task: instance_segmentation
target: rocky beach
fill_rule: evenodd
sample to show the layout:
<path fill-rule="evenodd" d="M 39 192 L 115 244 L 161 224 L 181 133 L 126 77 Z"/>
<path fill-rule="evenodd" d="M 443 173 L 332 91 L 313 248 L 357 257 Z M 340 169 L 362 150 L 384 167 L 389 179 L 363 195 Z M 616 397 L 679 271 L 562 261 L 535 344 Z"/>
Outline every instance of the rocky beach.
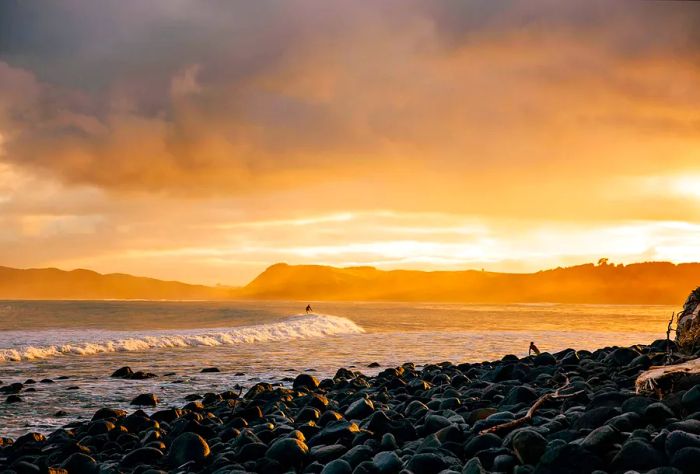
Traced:
<path fill-rule="evenodd" d="M 421 366 L 409 362 L 397 367 L 381 368 L 377 376 L 364 376 L 360 371 L 342 368 L 331 378 L 319 380 L 306 372 L 276 384 L 261 382 L 241 390 L 191 395 L 181 408 L 162 407 L 155 394 L 134 393 L 133 411 L 103 407 L 90 420 L 71 423 L 49 434 L 28 433 L 15 439 L 1 438 L 0 472 L 35 473 L 165 472 L 374 474 L 501 473 L 696 473 L 700 467 L 700 385 L 679 386 L 662 398 L 635 394 L 635 380 L 642 371 L 667 362 L 667 340 L 658 340 L 648 345 L 604 348 L 592 351 L 570 349 L 521 358 L 510 354 L 497 361 L 459 364 L 443 362 Z M 19 402 L 33 389 L 31 384 L 8 381 L 1 387 L 6 403 Z M 122 368 L 111 375 L 128 378 L 150 377 L 148 373 Z M 671 356 L 671 363 L 681 361 L 680 356 Z"/>

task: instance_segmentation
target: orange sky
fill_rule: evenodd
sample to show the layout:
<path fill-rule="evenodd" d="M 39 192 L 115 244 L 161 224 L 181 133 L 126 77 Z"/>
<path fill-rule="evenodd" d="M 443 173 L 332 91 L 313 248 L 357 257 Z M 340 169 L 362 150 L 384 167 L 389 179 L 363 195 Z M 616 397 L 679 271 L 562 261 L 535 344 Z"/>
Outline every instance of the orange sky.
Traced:
<path fill-rule="evenodd" d="M 255 2 L 174 0 L 153 2 L 68 0 L 51 4 L 13 1 L 0 5 L 0 266 L 82 268 L 196 282 L 242 284 L 273 262 L 372 265 L 382 268 L 530 270 L 609 258 L 615 263 L 649 260 L 700 261 L 700 5 L 665 2 L 432 2 L 416 0 Z"/>

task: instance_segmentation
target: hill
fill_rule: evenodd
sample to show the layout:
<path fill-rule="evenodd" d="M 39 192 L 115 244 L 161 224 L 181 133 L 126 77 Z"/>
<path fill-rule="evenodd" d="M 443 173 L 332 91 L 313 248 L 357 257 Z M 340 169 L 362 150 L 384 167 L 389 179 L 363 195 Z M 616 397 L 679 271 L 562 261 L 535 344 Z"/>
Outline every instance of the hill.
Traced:
<path fill-rule="evenodd" d="M 589 264 L 522 274 L 489 272 L 472 270 L 458 271 L 415 271 L 403 270 L 385 271 L 370 267 L 337 268 L 328 266 L 274 264 L 243 288 L 214 287 L 119 274 L 101 274 L 89 270 L 29 269 L 0 268 L 0 299 L 130 299 L 211 300 L 244 299 L 368 301 L 418 301 L 484 303 L 533 302 L 637 304 L 681 304 L 690 291 L 700 285 L 700 263 L 676 264 L 664 262 L 649 262 L 626 265 Z"/>
<path fill-rule="evenodd" d="M 282 264 L 273 265 L 242 289 L 238 296 L 257 299 L 403 301 L 466 302 L 481 303 L 528 302 L 647 304 L 681 304 L 690 291 L 700 285 L 700 263 L 676 264 L 665 262 L 649 262 L 628 265 L 588 264 L 524 274 L 501 273 L 478 271 L 437 271 L 433 272 L 400 270 L 384 271 L 369 267 L 339 268 L 313 265 L 293 266 Z"/>
<path fill-rule="evenodd" d="M 80 269 L 71 271 L 66 271 L 53 268 L 41 269 L 19 269 L 0 267 L 0 299 L 161 299 L 184 300 L 209 299 L 225 299 L 231 297 L 233 289 L 194 285 L 173 281 L 164 281 L 150 278 L 133 276 L 125 274 L 101 274 L 93 271 Z"/>

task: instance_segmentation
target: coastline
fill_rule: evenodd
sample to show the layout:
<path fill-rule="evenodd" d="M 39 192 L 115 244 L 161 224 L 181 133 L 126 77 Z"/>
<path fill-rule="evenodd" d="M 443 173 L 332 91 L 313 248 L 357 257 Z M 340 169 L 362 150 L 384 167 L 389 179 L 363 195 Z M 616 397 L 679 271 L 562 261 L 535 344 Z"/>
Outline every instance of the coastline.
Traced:
<path fill-rule="evenodd" d="M 330 474 L 353 473 L 478 473 L 485 472 L 530 473 L 647 472 L 662 473 L 695 472 L 700 454 L 700 385 L 672 393 L 662 400 L 634 394 L 634 382 L 641 371 L 665 361 L 666 340 L 659 340 L 645 346 L 611 347 L 590 351 L 567 350 L 520 358 L 509 354 L 498 361 L 458 364 L 439 362 L 418 369 L 411 363 L 381 370 L 377 376 L 368 377 L 357 371 L 340 368 L 332 379 L 318 380 L 306 372 L 289 379 L 286 387 L 259 382 L 243 393 L 232 391 L 191 397 L 183 408 L 159 408 L 151 395 L 134 393 L 136 405 L 129 413 L 107 407 L 98 410 L 90 421 L 75 422 L 46 436 L 33 433 L 0 441 L 0 468 L 17 472 L 156 472 L 301 472 Z M 514 428 L 489 429 L 525 416 L 536 401 L 559 390 L 561 399 L 546 400 L 526 423 Z M 2 385 L 3 397 L 22 396 L 23 386 Z"/>

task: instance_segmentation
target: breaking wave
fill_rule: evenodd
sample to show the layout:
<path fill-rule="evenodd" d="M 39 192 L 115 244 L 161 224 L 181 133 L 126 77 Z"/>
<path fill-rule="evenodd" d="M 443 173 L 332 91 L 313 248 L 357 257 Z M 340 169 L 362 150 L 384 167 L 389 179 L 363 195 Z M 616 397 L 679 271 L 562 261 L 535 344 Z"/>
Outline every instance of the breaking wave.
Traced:
<path fill-rule="evenodd" d="M 229 328 L 146 331 L 106 331 L 102 330 L 44 331 L 21 334 L 27 343 L 16 347 L 0 348 L 0 362 L 42 359 L 71 354 L 76 355 L 87 355 L 110 352 L 143 351 L 155 349 L 205 346 L 209 347 L 314 338 L 338 335 L 364 333 L 363 329 L 352 321 L 342 317 L 320 314 L 298 315 L 275 323 Z M 3 336 L 13 336 L 6 332 Z"/>

